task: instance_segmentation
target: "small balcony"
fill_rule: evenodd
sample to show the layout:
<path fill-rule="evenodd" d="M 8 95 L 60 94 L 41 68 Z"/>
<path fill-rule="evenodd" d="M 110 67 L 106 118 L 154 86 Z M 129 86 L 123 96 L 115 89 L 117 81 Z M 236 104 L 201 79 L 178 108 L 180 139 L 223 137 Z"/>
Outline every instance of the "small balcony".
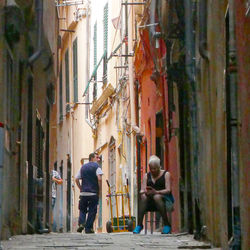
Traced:
<path fill-rule="evenodd" d="M 94 102 L 90 111 L 90 114 L 94 115 L 96 112 L 104 103 L 114 92 L 115 91 L 112 85 L 110 83 L 103 91 L 100 97 Z"/>

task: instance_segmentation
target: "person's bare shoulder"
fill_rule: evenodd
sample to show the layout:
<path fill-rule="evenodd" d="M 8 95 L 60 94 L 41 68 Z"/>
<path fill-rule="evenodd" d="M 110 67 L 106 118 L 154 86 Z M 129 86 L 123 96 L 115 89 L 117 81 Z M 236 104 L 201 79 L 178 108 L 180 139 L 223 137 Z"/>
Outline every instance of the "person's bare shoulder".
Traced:
<path fill-rule="evenodd" d="M 165 175 L 165 179 L 169 179 L 171 177 L 170 172 L 167 171 Z"/>

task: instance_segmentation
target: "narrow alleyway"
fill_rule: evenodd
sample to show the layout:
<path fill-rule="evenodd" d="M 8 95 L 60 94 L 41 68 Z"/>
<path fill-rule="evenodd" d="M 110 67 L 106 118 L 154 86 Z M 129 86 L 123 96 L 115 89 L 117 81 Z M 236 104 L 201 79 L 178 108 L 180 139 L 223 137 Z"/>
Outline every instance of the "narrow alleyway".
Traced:
<path fill-rule="evenodd" d="M 249 182 L 250 52 L 250 0 L 32 0 L 0 0 L 0 249 L 211 249 L 215 246 L 227 250 L 250 250 Z M 154 234 L 132 235 L 143 228 Z M 79 234 L 84 225 L 88 233 L 94 230 L 97 234 Z M 166 233 L 174 233 L 169 235 L 160 235 L 161 230 Z"/>
<path fill-rule="evenodd" d="M 37 235 L 25 235 L 13 236 L 9 241 L 2 241 L 2 250 L 9 249 L 13 250 L 18 249 L 110 249 L 148 249 L 217 249 L 211 247 L 210 244 L 193 240 L 193 235 L 182 234 L 162 235 L 160 233 L 135 235 L 131 233 L 115 233 L 109 234 L 105 233 L 99 234 L 87 234 L 65 233 L 62 234 L 58 233 L 49 233 L 51 234 Z"/>

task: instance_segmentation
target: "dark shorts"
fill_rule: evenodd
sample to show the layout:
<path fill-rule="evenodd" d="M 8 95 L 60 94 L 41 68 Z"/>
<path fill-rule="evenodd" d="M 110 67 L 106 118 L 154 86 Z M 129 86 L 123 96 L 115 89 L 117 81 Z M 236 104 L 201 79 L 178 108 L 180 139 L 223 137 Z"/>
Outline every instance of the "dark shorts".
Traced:
<path fill-rule="evenodd" d="M 166 208 L 167 212 L 169 212 L 173 211 L 174 198 L 173 198 L 172 194 L 168 194 L 166 195 L 162 195 L 162 198 L 165 203 Z M 148 197 L 147 204 L 147 211 L 156 211 L 157 209 L 155 202 L 153 198 L 153 196 L 148 196 L 147 199 Z"/>

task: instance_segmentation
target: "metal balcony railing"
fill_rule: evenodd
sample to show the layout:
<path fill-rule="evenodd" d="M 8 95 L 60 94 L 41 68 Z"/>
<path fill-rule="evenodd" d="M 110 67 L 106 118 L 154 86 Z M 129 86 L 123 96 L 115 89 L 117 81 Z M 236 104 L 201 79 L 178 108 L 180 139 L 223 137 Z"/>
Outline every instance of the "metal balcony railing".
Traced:
<path fill-rule="evenodd" d="M 55 0 L 56 7 L 60 7 L 67 6 L 75 5 L 84 4 L 85 2 L 85 0 Z"/>

